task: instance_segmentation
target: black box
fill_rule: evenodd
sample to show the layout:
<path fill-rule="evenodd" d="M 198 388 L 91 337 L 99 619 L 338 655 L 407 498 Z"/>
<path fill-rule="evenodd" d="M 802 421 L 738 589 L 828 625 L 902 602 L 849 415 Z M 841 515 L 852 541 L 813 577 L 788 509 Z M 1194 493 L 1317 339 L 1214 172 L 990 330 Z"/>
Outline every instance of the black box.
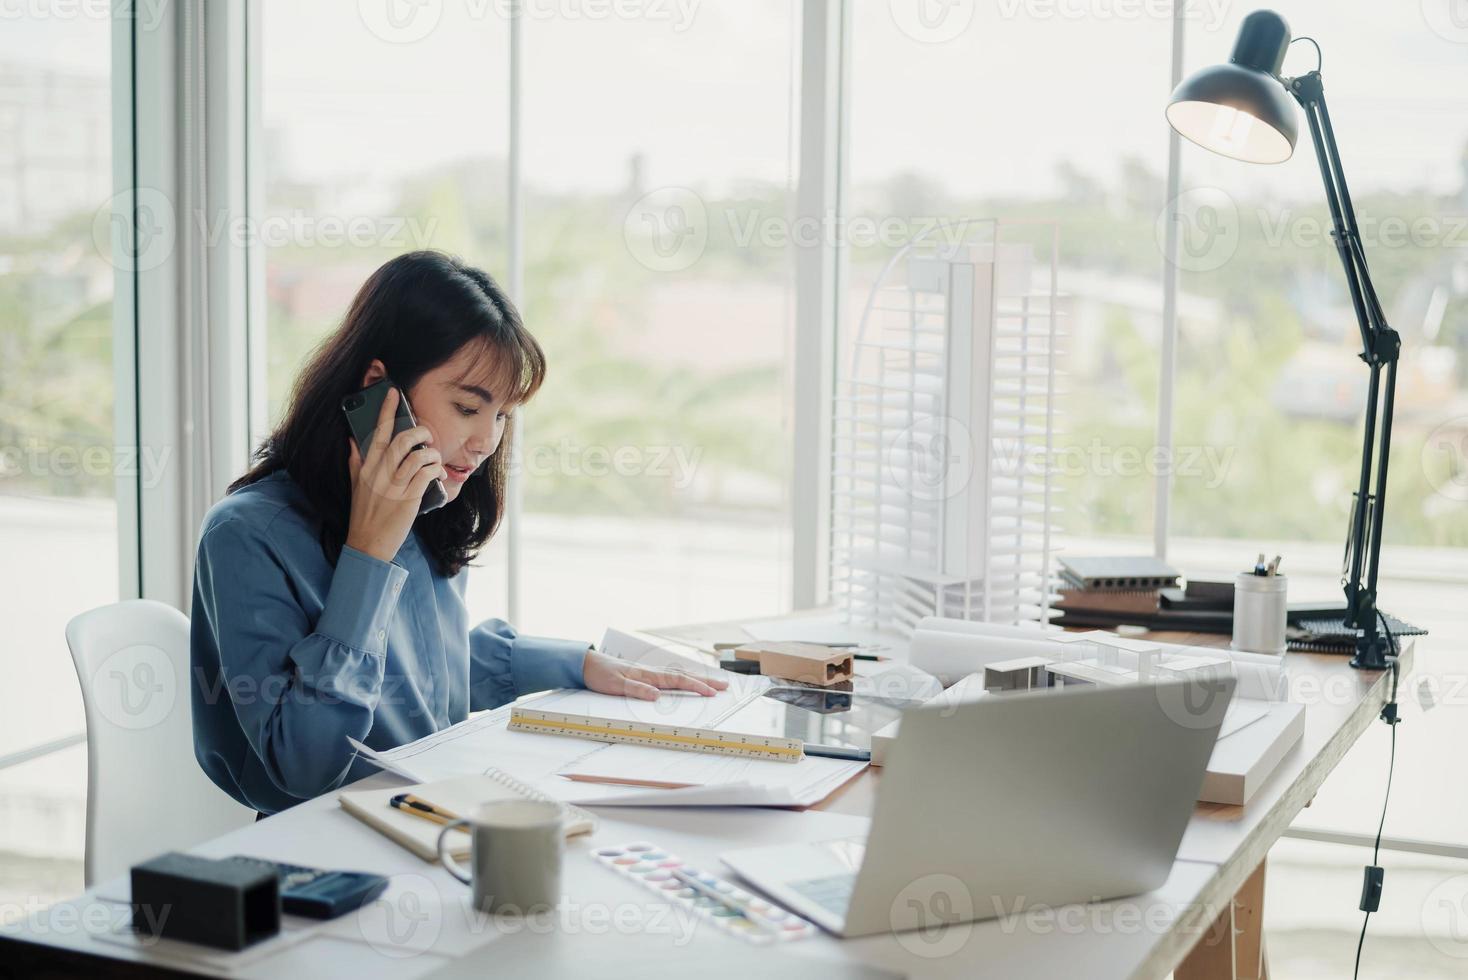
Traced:
<path fill-rule="evenodd" d="M 235 951 L 280 932 L 281 908 L 276 871 L 247 863 L 212 859 L 171 852 L 131 868 L 133 927 L 140 933 L 196 943 Z"/>

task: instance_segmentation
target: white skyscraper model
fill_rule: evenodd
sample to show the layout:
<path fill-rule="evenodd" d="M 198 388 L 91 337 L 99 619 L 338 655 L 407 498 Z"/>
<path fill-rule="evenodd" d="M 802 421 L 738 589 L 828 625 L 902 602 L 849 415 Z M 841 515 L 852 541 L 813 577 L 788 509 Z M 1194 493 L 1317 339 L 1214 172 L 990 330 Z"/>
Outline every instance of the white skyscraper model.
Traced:
<path fill-rule="evenodd" d="M 906 633 L 929 615 L 1012 624 L 1048 622 L 1051 614 L 1056 498 L 1053 459 L 1062 311 L 1056 280 L 1057 230 L 1055 224 L 971 220 L 936 227 L 890 259 L 872 292 L 835 389 L 832 484 L 832 585 L 840 608 L 848 622 Z"/>

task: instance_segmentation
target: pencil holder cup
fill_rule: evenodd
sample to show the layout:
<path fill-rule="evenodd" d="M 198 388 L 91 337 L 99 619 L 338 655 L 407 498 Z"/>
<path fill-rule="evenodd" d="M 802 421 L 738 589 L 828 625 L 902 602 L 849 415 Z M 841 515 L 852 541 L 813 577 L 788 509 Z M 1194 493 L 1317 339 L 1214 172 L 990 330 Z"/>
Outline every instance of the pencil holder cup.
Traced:
<path fill-rule="evenodd" d="M 1236 576 L 1233 615 L 1232 650 L 1279 655 L 1286 653 L 1287 597 L 1287 578 L 1283 575 L 1257 575 L 1245 572 Z"/>

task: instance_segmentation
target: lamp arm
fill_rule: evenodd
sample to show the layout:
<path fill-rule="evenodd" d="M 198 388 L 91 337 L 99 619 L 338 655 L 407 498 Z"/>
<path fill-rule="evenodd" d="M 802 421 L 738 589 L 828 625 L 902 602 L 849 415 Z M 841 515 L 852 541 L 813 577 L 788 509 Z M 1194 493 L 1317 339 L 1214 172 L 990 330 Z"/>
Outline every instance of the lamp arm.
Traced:
<path fill-rule="evenodd" d="M 1340 161 L 1339 153 L 1321 83 L 1316 72 L 1317 77 L 1314 83 L 1318 89 L 1318 107 L 1321 128 L 1330 154 L 1332 174 L 1340 195 L 1341 205 L 1349 231 L 1345 244 L 1351 252 L 1358 271 L 1358 282 L 1362 291 L 1367 318 L 1377 333 L 1389 329 L 1370 275 L 1351 200 Z"/>
<path fill-rule="evenodd" d="M 1348 539 L 1350 566 L 1345 588 L 1347 608 L 1344 624 L 1361 631 L 1352 665 L 1367 669 L 1383 669 L 1386 655 L 1396 652 L 1384 647 L 1379 628 L 1376 600 L 1386 485 L 1400 337 L 1387 323 L 1368 268 L 1326 104 L 1319 70 L 1294 78 L 1281 80 L 1305 111 L 1333 222 L 1332 236 L 1344 270 L 1362 342 L 1361 357 L 1370 369 L 1359 483 Z M 1379 453 L 1372 492 L 1373 450 Z M 1378 431 L 1378 402 L 1382 406 Z M 1382 373 L 1386 374 L 1383 393 Z"/>
<path fill-rule="evenodd" d="M 1380 326 L 1384 326 L 1361 248 L 1355 213 L 1347 187 L 1325 101 L 1320 73 L 1316 71 L 1283 82 L 1304 110 L 1321 174 L 1332 221 L 1332 236 L 1345 271 L 1347 283 L 1365 351 L 1369 352 L 1374 346 L 1373 333 Z"/>

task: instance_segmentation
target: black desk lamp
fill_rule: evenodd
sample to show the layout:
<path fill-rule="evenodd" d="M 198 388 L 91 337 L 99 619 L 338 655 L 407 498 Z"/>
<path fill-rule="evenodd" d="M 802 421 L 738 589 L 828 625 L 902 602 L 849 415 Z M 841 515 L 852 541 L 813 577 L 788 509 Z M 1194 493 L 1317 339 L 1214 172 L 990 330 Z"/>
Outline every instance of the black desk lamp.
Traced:
<path fill-rule="evenodd" d="M 1290 79 L 1279 74 L 1291 38 L 1287 22 L 1274 11 L 1258 10 L 1245 17 L 1228 64 L 1204 68 L 1182 81 L 1173 93 L 1166 111 L 1168 122 L 1182 136 L 1207 149 L 1249 163 L 1280 163 L 1292 154 L 1299 128 L 1291 98 L 1304 109 L 1323 179 L 1333 224 L 1332 236 L 1342 261 L 1363 345 L 1362 357 L 1370 371 L 1359 487 L 1355 493 L 1346 551 L 1344 626 L 1359 631 L 1352 667 L 1377 670 L 1388 667 L 1387 656 L 1395 654 L 1390 637 L 1379 630 L 1376 596 L 1394 395 L 1400 336 L 1388 325 L 1372 284 L 1324 98 L 1320 69 Z M 1373 451 L 1378 429 L 1378 404 L 1384 368 L 1386 378 L 1379 425 L 1379 458 L 1375 474 L 1375 493 L 1371 492 Z"/>

